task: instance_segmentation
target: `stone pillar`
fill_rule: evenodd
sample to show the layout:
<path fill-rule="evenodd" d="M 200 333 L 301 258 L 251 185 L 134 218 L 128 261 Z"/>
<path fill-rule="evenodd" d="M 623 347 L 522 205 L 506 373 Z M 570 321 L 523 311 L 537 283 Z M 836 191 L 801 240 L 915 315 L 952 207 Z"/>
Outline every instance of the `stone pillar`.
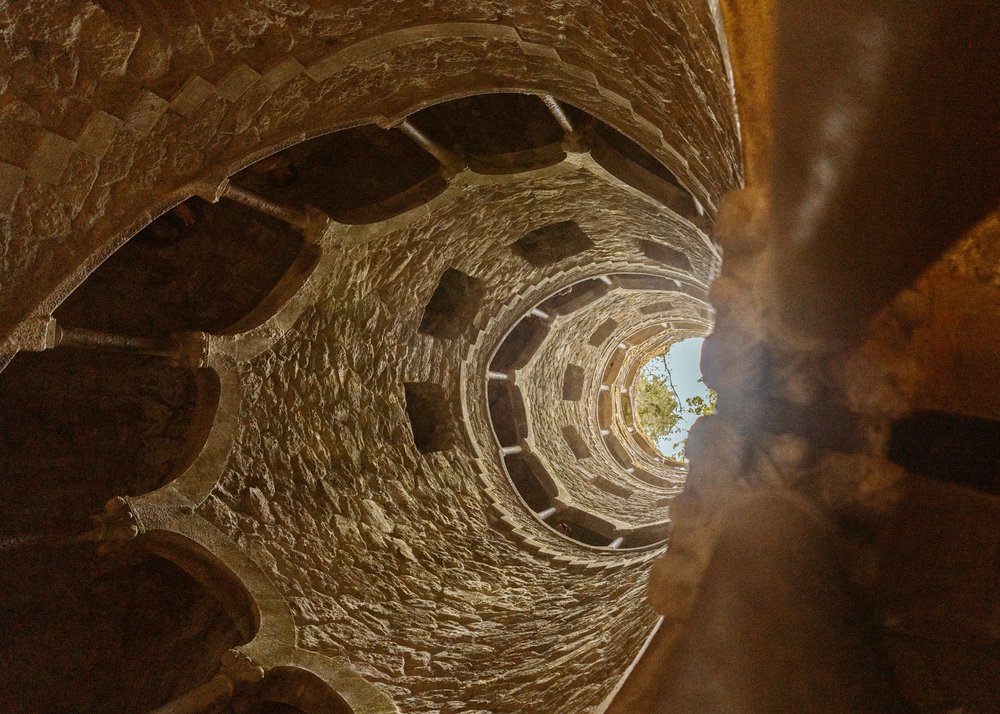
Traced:
<path fill-rule="evenodd" d="M 397 126 L 403 133 L 436 159 L 449 174 L 453 175 L 465 168 L 465 162 L 459 157 L 429 137 L 407 119 L 405 119 Z"/>
<path fill-rule="evenodd" d="M 178 343 L 171 338 L 124 335 L 82 328 L 57 326 L 56 345 L 91 349 L 128 352 L 137 352 L 154 356 L 175 357 L 178 352 Z"/>
<path fill-rule="evenodd" d="M 562 129 L 565 135 L 563 146 L 565 150 L 576 153 L 584 153 L 589 151 L 589 146 L 583 135 L 583 132 L 577 130 L 568 116 L 560 102 L 554 96 L 542 94 L 540 98 Z"/>
<path fill-rule="evenodd" d="M 129 501 L 126 497 L 116 497 L 107 501 L 101 514 L 92 518 L 93 529 L 69 540 L 77 542 L 99 542 L 98 552 L 106 553 L 138 536 L 142 529 L 141 525 L 134 512 Z"/>
<path fill-rule="evenodd" d="M 83 328 L 63 327 L 50 319 L 50 328 L 46 332 L 52 336 L 36 346 L 36 350 L 48 349 L 64 346 L 86 349 L 128 352 L 170 358 L 176 365 L 191 368 L 199 368 L 208 364 L 211 341 L 211 335 L 203 332 L 193 331 L 173 333 L 166 337 L 156 337 L 125 335 Z"/>
<path fill-rule="evenodd" d="M 221 192 L 221 196 L 239 203 L 252 209 L 279 219 L 299 229 L 304 230 L 310 226 L 310 217 L 308 213 L 301 209 L 284 205 L 270 200 L 252 191 L 235 185 L 227 180 Z"/>
<path fill-rule="evenodd" d="M 264 678 L 264 670 L 245 655 L 235 650 L 230 650 L 223 655 L 218 674 L 206 683 L 195 688 L 166 704 L 153 710 L 148 714 L 199 714 L 227 704 L 231 701 L 238 689 L 258 683 Z"/>
<path fill-rule="evenodd" d="M 566 114 L 563 108 L 556 98 L 550 95 L 542 95 L 541 99 L 547 108 L 559 124 L 566 134 L 574 134 L 575 130 L 570 119 Z"/>
<path fill-rule="evenodd" d="M 552 506 L 536 514 L 541 520 L 546 520 L 552 516 L 557 512 L 557 508 L 554 506 Z"/>
<path fill-rule="evenodd" d="M 98 553 L 104 554 L 138 536 L 143 531 L 127 497 L 114 497 L 106 503 L 101 514 L 90 517 L 91 528 L 82 533 L 68 535 L 63 531 L 53 529 L 24 532 L 0 538 L 0 553 L 38 546 L 61 546 L 82 543 L 98 543 Z"/>

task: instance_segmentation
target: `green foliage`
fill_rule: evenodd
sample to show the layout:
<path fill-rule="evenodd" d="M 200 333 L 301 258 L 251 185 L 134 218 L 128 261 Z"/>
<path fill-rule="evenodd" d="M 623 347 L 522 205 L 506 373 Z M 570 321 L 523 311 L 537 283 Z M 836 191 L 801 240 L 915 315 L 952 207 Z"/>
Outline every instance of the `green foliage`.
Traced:
<path fill-rule="evenodd" d="M 715 414 L 717 405 L 717 396 L 714 390 L 708 389 L 708 399 L 698 396 L 685 399 L 683 407 L 680 403 L 665 359 L 663 359 L 663 368 L 666 373 L 666 377 L 654 373 L 640 372 L 637 399 L 637 410 L 638 424 L 647 436 L 654 444 L 667 437 L 680 435 L 679 439 L 673 443 L 674 456 L 686 461 L 684 450 L 687 433 L 680 434 L 678 424 L 686 414 L 697 417 Z"/>
<path fill-rule="evenodd" d="M 709 398 L 706 400 L 700 396 L 691 397 L 685 400 L 687 407 L 687 412 L 699 416 L 708 416 L 716 413 L 717 405 L 717 395 L 714 390 L 708 389 Z M 699 382 L 704 382 L 700 378 Z"/>
<path fill-rule="evenodd" d="M 649 439 L 654 442 L 672 433 L 681 417 L 679 404 L 667 380 L 659 375 L 642 372 L 639 376 L 637 403 L 638 421 L 642 429 Z"/>
<path fill-rule="evenodd" d="M 697 417 L 708 416 L 716 413 L 717 403 L 717 395 L 714 390 L 708 389 L 708 399 L 706 400 L 700 396 L 691 397 L 686 399 L 687 413 L 695 415 Z M 673 444 L 675 453 L 680 460 L 687 461 L 685 450 L 687 434 L 684 434 L 683 438 Z M 697 380 L 703 383 L 702 379 Z"/>

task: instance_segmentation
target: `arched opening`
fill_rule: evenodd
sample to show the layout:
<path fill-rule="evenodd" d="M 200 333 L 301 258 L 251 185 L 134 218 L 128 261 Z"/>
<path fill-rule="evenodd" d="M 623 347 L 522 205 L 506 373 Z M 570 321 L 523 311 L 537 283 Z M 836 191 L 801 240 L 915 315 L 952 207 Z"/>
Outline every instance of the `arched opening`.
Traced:
<path fill-rule="evenodd" d="M 4 513 L 22 512 L 21 524 L 8 515 L 4 523 L 17 529 L 43 518 L 76 520 L 96 513 L 107 500 L 118 495 L 140 495 L 155 490 L 183 472 L 198 453 L 208 435 L 221 392 L 214 370 L 180 368 L 162 357 L 61 347 L 42 353 L 20 353 L 0 376 L 0 502 Z"/>
<path fill-rule="evenodd" d="M 561 145 L 563 132 L 539 97 L 527 94 L 511 93 L 488 93 L 459 99 L 432 106 L 417 113 L 413 118 L 413 122 L 443 146 L 466 159 L 473 170 L 484 174 L 500 174 L 539 168 L 559 162 L 566 156 Z"/>
<path fill-rule="evenodd" d="M 89 545 L 28 547 L 0 553 L 0 565 L 6 582 L 0 597 L 0 683 L 0 709 L 13 712 L 143 712 L 155 708 L 212 679 L 224 652 L 246 641 L 247 635 L 205 587 L 170 561 L 147 552 L 134 541 L 105 555 Z"/>
<path fill-rule="evenodd" d="M 300 207 L 312 205 L 341 223 L 361 224 L 383 220 L 425 202 L 442 191 L 448 183 L 439 174 L 439 162 L 401 131 L 368 124 L 327 134 L 301 143 L 257 162 L 233 177 L 233 182 L 277 203 Z"/>
<path fill-rule="evenodd" d="M 244 703 L 238 710 L 243 714 L 353 714 L 354 710 L 328 683 L 312 672 L 298 667 L 289 667 L 279 666 L 269 670 L 266 676 L 250 697 L 252 701 Z"/>
<path fill-rule="evenodd" d="M 222 334 L 254 310 L 299 260 L 305 248 L 301 234 L 289 224 L 230 200 L 221 200 L 215 205 L 193 197 L 157 218 L 109 258 L 74 291 L 53 314 L 61 325 L 129 335 L 158 336 L 184 330 Z"/>

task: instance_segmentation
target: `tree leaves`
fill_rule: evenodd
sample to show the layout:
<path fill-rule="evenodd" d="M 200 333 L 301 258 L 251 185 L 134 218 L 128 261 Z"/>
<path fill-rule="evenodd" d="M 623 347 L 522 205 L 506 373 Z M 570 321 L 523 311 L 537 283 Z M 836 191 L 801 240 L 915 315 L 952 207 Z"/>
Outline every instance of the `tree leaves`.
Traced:
<path fill-rule="evenodd" d="M 674 453 L 670 455 L 685 461 L 684 448 L 687 432 L 679 426 L 686 416 L 700 417 L 715 414 L 718 395 L 712 390 L 708 388 L 708 398 L 696 396 L 685 399 L 682 407 L 665 355 L 662 359 L 662 368 L 666 376 L 644 370 L 640 372 L 637 399 L 637 413 L 638 425 L 654 445 L 669 437 L 681 437 L 672 444 Z"/>
<path fill-rule="evenodd" d="M 670 388 L 666 379 L 659 375 L 642 372 L 639 376 L 639 381 L 637 401 L 639 425 L 650 440 L 654 442 L 669 435 L 675 430 L 681 418 L 680 407 L 674 391 Z"/>

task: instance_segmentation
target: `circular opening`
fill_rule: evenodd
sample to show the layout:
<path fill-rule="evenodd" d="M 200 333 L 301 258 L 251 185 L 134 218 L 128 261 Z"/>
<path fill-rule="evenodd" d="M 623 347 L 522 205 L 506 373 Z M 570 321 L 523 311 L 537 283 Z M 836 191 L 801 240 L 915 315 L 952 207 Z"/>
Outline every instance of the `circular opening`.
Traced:
<path fill-rule="evenodd" d="M 716 394 L 701 381 L 700 360 L 703 338 L 695 337 L 672 343 L 666 352 L 650 356 L 639 372 L 636 399 L 637 404 L 636 413 L 637 424 L 661 454 L 667 457 L 686 461 L 684 447 L 690 427 L 699 416 L 715 413 Z"/>

